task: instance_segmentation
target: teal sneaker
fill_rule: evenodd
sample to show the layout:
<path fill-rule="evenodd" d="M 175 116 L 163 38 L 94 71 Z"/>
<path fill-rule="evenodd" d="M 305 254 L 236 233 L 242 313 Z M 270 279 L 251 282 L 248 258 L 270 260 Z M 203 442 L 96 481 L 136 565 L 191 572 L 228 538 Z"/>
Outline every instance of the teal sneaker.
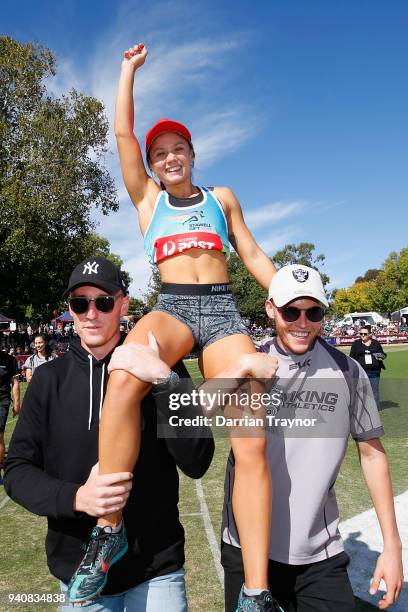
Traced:
<path fill-rule="evenodd" d="M 254 596 L 249 596 L 244 593 L 244 587 L 242 587 L 239 595 L 238 604 L 236 612 L 284 612 L 283 608 L 278 603 L 273 597 L 269 590 L 263 590 L 261 594 Z"/>
<path fill-rule="evenodd" d="M 110 567 L 122 557 L 128 551 L 128 545 L 124 523 L 122 523 L 122 527 L 117 533 L 113 533 L 106 528 L 95 526 L 92 531 L 91 537 L 87 545 L 85 554 L 78 568 L 70 580 L 68 587 L 68 598 L 71 603 L 80 603 L 96 597 L 100 594 L 107 581 L 107 575 Z"/>

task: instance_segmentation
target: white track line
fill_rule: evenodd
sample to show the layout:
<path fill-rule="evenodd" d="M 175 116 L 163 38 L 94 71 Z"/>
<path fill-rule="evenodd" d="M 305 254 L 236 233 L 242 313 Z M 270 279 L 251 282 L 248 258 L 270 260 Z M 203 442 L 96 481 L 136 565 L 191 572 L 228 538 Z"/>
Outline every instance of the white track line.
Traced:
<path fill-rule="evenodd" d="M 220 552 L 215 534 L 208 509 L 206 502 L 201 479 L 195 481 L 197 495 L 200 505 L 201 512 L 206 533 L 213 559 L 216 572 L 222 588 L 224 587 L 224 571 L 220 562 Z"/>
<path fill-rule="evenodd" d="M 0 503 L 0 510 L 5 506 L 10 499 L 7 495 Z"/>
<path fill-rule="evenodd" d="M 350 555 L 351 561 L 348 571 L 352 583 L 354 594 L 362 599 L 375 605 L 379 598 L 370 596 L 368 592 L 369 585 L 377 558 L 383 548 L 381 532 L 374 509 L 372 508 L 340 523 L 339 529 L 344 540 L 346 552 Z M 398 526 L 402 543 L 402 554 L 405 578 L 404 587 L 399 599 L 391 608 L 394 612 L 408 612 L 408 588 L 407 584 L 408 564 L 408 490 L 394 498 Z"/>
<path fill-rule="evenodd" d="M 15 425 L 16 421 L 14 416 L 13 418 L 9 419 L 6 424 L 5 426 L 5 430 L 10 424 L 14 423 Z"/>

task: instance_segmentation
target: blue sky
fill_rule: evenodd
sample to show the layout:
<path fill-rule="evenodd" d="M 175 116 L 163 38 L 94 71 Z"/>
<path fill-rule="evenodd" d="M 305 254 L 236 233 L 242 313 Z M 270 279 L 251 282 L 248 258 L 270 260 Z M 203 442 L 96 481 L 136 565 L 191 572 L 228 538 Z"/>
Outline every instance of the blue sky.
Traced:
<path fill-rule="evenodd" d="M 260 244 L 271 255 L 287 242 L 314 242 L 317 252 L 326 255 L 325 271 L 331 278 L 333 287 L 347 287 L 370 267 L 379 267 L 390 252 L 408 246 L 407 224 L 408 82 L 408 3 L 403 0 L 341 0 L 307 0 L 197 1 L 69 0 L 60 3 L 2 0 L 2 32 L 23 42 L 34 41 L 46 44 L 58 57 L 58 74 L 48 85 L 57 96 L 73 87 L 102 99 L 111 125 L 122 51 L 140 40 L 149 47 L 149 58 L 137 77 L 136 116 L 138 137 L 143 137 L 150 125 L 162 115 L 183 121 L 191 128 L 196 151 L 195 183 L 206 185 L 229 185 L 238 196 L 248 224 Z M 116 181 L 120 202 L 120 212 L 100 219 L 98 231 L 110 240 L 112 249 L 120 255 L 133 278 L 132 294 L 138 295 L 146 286 L 150 273 L 138 229 L 136 215 L 121 181 L 112 130 L 110 136 L 111 153 L 105 161 Z"/>

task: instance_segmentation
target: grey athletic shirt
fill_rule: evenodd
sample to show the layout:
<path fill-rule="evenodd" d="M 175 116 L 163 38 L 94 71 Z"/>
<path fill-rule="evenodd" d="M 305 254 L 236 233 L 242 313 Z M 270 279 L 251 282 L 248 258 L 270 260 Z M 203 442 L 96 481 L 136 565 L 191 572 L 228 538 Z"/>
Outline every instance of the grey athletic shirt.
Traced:
<path fill-rule="evenodd" d="M 268 457 L 273 486 L 273 501 L 270 558 L 281 563 L 299 565 L 320 561 L 342 552 L 344 548 L 338 528 L 339 516 L 334 486 L 347 446 L 349 434 L 356 440 L 367 440 L 380 437 L 384 432 L 368 378 L 358 363 L 318 338 L 312 349 L 303 355 L 286 354 L 278 347 L 275 340 L 264 343 L 259 350 L 277 357 L 279 362 L 277 378 L 270 392 L 271 402 L 266 425 Z M 233 516 L 231 499 L 234 477 L 234 459 L 231 452 L 227 466 L 222 531 L 223 541 L 239 547 L 239 540 Z"/>

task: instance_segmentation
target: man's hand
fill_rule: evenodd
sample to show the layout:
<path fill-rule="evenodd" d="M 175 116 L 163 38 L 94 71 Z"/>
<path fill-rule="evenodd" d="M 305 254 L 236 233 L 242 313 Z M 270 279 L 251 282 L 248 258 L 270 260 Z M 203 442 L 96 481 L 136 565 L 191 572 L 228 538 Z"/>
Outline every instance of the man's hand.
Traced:
<path fill-rule="evenodd" d="M 148 335 L 149 346 L 133 342 L 128 343 L 116 348 L 111 358 L 108 368 L 109 372 L 116 369 L 121 369 L 126 371 L 144 382 L 154 383 L 159 380 L 167 379 L 170 375 L 171 370 L 167 364 L 159 358 L 159 349 L 154 334 L 149 330 Z"/>
<path fill-rule="evenodd" d="M 274 377 L 278 368 L 278 362 L 277 358 L 268 355 L 264 353 L 249 353 L 242 356 L 224 369 L 221 373 L 217 375 L 217 378 L 245 378 L 270 379 Z"/>
<path fill-rule="evenodd" d="M 261 381 L 260 388 L 255 392 L 267 392 L 268 384 L 266 384 L 264 388 L 263 381 L 271 381 L 275 375 L 278 368 L 278 360 L 264 353 L 249 353 L 243 355 L 230 364 L 215 377 L 207 380 L 199 387 L 203 394 L 201 398 L 202 408 L 206 416 L 210 416 L 219 408 L 224 409 L 227 404 L 219 404 L 210 398 L 216 398 L 221 392 L 221 395 L 235 392 L 241 385 L 243 379 L 254 379 Z"/>
<path fill-rule="evenodd" d="M 98 517 L 106 515 L 120 510 L 126 505 L 132 486 L 132 481 L 133 475 L 128 472 L 99 475 L 99 465 L 97 462 L 93 467 L 86 483 L 78 489 L 74 501 L 74 510 L 80 512 L 84 512 L 91 516 Z"/>
<path fill-rule="evenodd" d="M 401 547 L 395 547 L 395 550 L 385 550 L 378 558 L 374 574 L 369 591 L 371 595 L 376 595 L 382 578 L 386 586 L 386 592 L 378 604 L 379 609 L 386 609 L 398 599 L 402 588 L 404 577 L 401 556 Z"/>

